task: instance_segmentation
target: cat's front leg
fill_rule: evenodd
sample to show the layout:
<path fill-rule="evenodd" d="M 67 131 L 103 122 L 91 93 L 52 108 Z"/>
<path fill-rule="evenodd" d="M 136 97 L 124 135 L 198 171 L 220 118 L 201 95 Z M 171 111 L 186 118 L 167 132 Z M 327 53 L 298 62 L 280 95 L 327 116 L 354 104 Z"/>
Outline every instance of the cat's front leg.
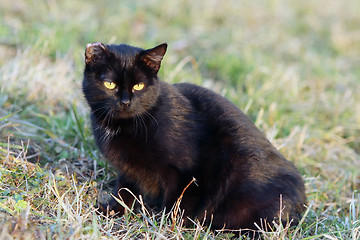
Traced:
<path fill-rule="evenodd" d="M 123 206 L 118 202 L 120 201 L 123 203 L 130 209 L 134 206 L 135 198 L 134 196 L 138 196 L 138 191 L 134 183 L 133 183 L 127 179 L 121 174 L 120 173 L 117 177 L 115 186 L 112 193 L 114 197 L 113 197 L 109 200 L 106 202 L 102 202 L 98 204 L 98 210 L 108 216 L 120 216 L 124 214 L 126 210 L 124 206 Z"/>

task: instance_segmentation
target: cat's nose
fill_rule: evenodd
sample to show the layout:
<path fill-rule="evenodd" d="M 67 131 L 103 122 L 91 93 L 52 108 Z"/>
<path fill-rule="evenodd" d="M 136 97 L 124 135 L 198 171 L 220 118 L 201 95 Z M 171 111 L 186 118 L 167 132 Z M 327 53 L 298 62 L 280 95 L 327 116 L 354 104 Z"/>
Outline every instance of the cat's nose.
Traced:
<path fill-rule="evenodd" d="M 120 101 L 121 106 L 125 107 L 129 107 L 131 102 L 130 101 L 129 99 L 124 99 Z"/>
<path fill-rule="evenodd" d="M 129 94 L 125 91 L 123 91 L 120 98 L 120 105 L 123 107 L 129 107 L 131 102 Z"/>

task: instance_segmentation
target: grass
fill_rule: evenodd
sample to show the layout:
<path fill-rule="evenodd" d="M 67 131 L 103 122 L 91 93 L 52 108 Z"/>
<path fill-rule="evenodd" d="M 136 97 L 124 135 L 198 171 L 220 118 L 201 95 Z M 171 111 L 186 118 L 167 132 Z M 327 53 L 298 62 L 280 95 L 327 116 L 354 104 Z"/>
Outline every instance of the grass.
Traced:
<path fill-rule="evenodd" d="M 295 227 L 277 226 L 273 232 L 263 232 L 264 239 L 360 239 L 360 71 L 358 66 L 360 61 L 359 2 L 355 0 L 309 1 L 258 0 L 245 2 L 208 0 L 204 1 L 175 0 L 164 2 L 158 0 L 144 1 L 125 0 L 120 3 L 104 0 L 92 3 L 80 0 L 49 1 L 19 0 L 2 0 L 0 11 L 0 239 L 230 239 L 230 234 L 210 231 L 199 223 L 194 223 L 194 228 L 184 228 L 180 220 L 181 210 L 172 211 L 173 215 L 161 212 L 157 216 L 144 209 L 136 214 L 130 211 L 122 218 L 99 217 L 94 207 L 100 191 L 106 190 L 106 184 L 114 174 L 99 153 L 92 138 L 88 117 L 88 110 L 81 92 L 84 47 L 87 42 L 124 43 L 146 48 L 166 41 L 169 45 L 159 76 L 167 82 L 193 82 L 210 88 L 228 98 L 245 111 L 281 152 L 298 167 L 305 180 L 309 206 L 302 223 Z"/>

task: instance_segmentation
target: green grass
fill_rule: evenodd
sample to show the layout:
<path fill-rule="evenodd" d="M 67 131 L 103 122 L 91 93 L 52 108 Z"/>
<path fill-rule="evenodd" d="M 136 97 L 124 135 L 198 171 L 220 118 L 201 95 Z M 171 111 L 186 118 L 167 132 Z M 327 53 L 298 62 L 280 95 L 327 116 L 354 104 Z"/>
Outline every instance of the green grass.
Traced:
<path fill-rule="evenodd" d="M 298 167 L 305 180 L 309 206 L 302 223 L 295 227 L 277 226 L 274 232 L 263 232 L 264 239 L 360 239 L 360 75 L 359 64 L 360 49 L 359 16 L 360 2 L 356 0 L 310 1 L 259 0 L 242 2 L 237 0 L 221 1 L 160 0 L 142 1 L 125 0 L 118 3 L 105 0 L 93 2 L 78 0 L 51 1 L 19 0 L 2 0 L 0 10 L 0 239 L 230 239 L 229 234 L 210 231 L 199 223 L 195 223 L 193 228 L 185 228 L 179 219 L 180 212 L 174 215 L 161 213 L 154 215 L 145 209 L 136 214 L 130 211 L 122 218 L 99 217 L 94 207 L 99 194 L 113 174 L 94 144 L 88 118 L 88 110 L 81 92 L 84 50 L 86 43 L 100 41 L 107 43 L 126 43 L 148 49 L 165 41 L 170 45 L 163 62 L 159 77 L 168 82 L 192 82 L 208 87 L 225 96 L 245 111 L 281 152 Z"/>

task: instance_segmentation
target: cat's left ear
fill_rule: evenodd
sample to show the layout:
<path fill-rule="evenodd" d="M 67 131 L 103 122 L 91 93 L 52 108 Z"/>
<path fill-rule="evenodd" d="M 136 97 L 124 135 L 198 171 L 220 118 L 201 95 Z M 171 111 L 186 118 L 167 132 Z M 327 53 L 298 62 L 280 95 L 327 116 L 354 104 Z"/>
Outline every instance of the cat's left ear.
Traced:
<path fill-rule="evenodd" d="M 145 65 L 156 73 L 159 71 L 161 64 L 161 62 L 166 52 L 167 48 L 167 44 L 165 43 L 162 44 L 157 46 L 151 49 L 146 50 L 141 54 L 140 59 L 141 61 L 145 63 Z"/>

